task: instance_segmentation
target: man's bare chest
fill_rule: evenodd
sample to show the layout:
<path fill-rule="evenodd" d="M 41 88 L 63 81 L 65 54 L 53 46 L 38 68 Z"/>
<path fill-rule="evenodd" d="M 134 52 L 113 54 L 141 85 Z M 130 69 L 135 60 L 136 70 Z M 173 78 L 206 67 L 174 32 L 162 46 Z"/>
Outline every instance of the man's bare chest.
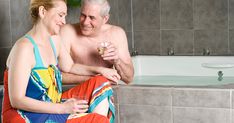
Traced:
<path fill-rule="evenodd" d="M 77 44 L 73 44 L 71 48 L 71 53 L 72 59 L 73 59 L 75 63 L 79 63 L 88 65 L 103 66 L 109 66 L 108 62 L 104 61 L 100 55 L 99 54 L 97 48 L 98 46 L 96 44 L 88 45 L 87 44 L 85 45 L 81 43 L 75 43 Z"/>

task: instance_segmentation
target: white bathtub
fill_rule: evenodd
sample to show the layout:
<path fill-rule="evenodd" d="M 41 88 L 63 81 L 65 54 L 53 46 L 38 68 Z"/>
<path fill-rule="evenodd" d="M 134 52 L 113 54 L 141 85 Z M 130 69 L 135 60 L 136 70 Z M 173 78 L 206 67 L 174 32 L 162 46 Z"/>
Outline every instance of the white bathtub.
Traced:
<path fill-rule="evenodd" d="M 234 83 L 234 56 L 136 56 L 132 58 L 134 64 L 135 72 L 134 80 L 132 84 L 141 85 L 168 85 L 191 86 L 196 86 L 219 85 L 223 85 L 227 84 Z"/>

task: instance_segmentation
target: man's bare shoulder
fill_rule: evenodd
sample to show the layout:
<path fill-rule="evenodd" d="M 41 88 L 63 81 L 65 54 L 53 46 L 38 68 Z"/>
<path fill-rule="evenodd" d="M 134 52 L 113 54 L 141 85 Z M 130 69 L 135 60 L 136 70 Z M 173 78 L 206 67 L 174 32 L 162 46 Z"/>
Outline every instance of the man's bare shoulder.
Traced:
<path fill-rule="evenodd" d="M 77 25 L 79 24 L 66 24 L 62 26 L 61 31 L 61 32 L 65 33 L 63 32 L 68 32 L 66 33 L 70 32 L 68 33 L 72 32 L 76 32 L 76 31 L 78 27 Z"/>
<path fill-rule="evenodd" d="M 125 31 L 123 30 L 124 29 L 119 26 L 108 24 L 106 25 L 108 30 L 115 33 L 117 32 L 118 33 L 125 33 Z"/>
<path fill-rule="evenodd" d="M 77 39 L 77 34 L 79 33 L 77 33 L 79 29 L 77 28 L 79 28 L 79 24 L 67 24 L 63 26 L 60 31 L 60 34 L 62 41 L 66 42 L 67 45 L 70 45 L 70 43 Z"/>
<path fill-rule="evenodd" d="M 107 25 L 108 28 L 106 32 L 110 34 L 112 38 L 118 39 L 121 41 L 117 41 L 119 42 L 127 40 L 126 39 L 126 34 L 123 28 L 119 27 L 120 26 L 111 25 Z M 124 39 L 122 40 L 119 39 Z"/>

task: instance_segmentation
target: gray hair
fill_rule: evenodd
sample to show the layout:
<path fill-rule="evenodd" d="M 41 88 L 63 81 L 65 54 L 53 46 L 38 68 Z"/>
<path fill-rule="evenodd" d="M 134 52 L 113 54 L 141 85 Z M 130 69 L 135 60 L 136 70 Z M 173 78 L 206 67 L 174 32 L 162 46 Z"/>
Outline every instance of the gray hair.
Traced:
<path fill-rule="evenodd" d="M 110 7 L 110 5 L 108 1 L 106 0 L 82 0 L 81 3 L 81 9 L 85 4 L 89 3 L 92 4 L 97 4 L 101 6 L 100 14 L 101 16 L 105 16 L 109 15 Z"/>

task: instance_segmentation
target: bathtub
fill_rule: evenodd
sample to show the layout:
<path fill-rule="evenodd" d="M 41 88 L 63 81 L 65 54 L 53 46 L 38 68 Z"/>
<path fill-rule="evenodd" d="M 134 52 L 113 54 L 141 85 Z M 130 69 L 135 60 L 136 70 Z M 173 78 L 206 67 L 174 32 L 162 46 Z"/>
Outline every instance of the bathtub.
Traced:
<path fill-rule="evenodd" d="M 170 86 L 198 86 L 221 85 L 226 85 L 234 83 L 234 56 L 143 56 L 142 55 L 131 57 L 134 65 L 135 71 L 134 79 L 131 85 L 160 85 L 165 86 L 163 85 Z"/>
<path fill-rule="evenodd" d="M 234 56 L 133 56 L 132 60 L 134 64 L 135 73 L 133 82 L 129 85 L 118 85 L 114 88 L 117 101 L 115 102 L 117 106 L 117 123 L 148 123 L 152 122 L 159 123 L 228 123 L 234 123 L 234 113 L 233 115 L 234 107 Z"/>

